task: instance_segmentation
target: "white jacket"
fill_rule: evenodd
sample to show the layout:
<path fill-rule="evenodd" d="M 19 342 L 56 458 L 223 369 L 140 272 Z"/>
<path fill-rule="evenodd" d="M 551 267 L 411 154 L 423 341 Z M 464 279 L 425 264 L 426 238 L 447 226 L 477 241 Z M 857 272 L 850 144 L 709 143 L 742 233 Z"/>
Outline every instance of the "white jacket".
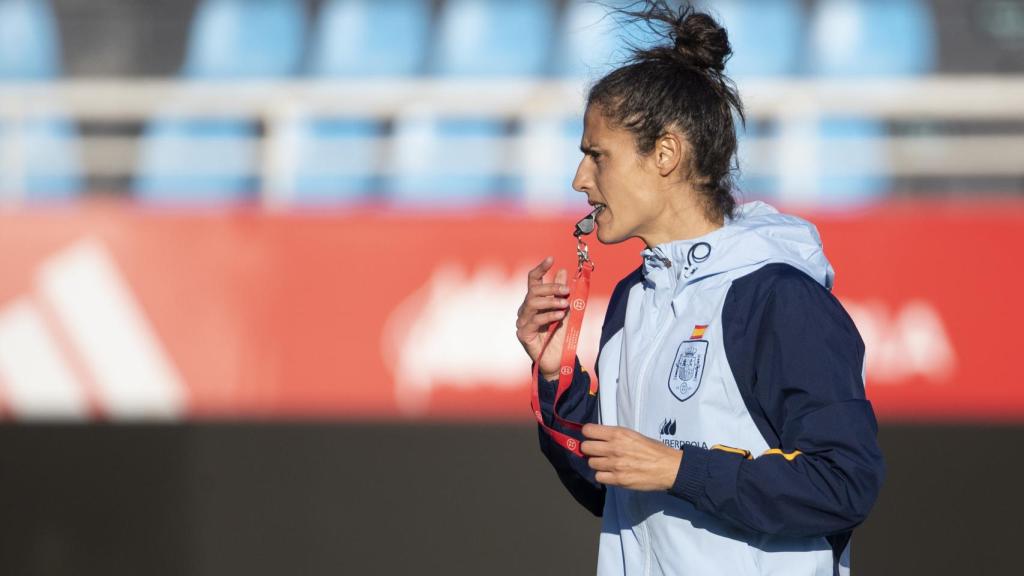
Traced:
<path fill-rule="evenodd" d="M 584 462 L 541 437 L 543 449 L 575 497 L 603 517 L 598 564 L 599 575 L 830 575 L 848 572 L 850 531 L 865 517 L 876 496 L 883 472 L 873 412 L 863 393 L 863 345 L 852 323 L 830 291 L 834 275 L 814 226 L 799 218 L 783 215 L 764 203 L 746 203 L 724 227 L 698 239 L 667 243 L 643 251 L 643 265 L 617 286 L 606 317 L 597 369 L 601 387 L 597 404 L 585 398 L 590 376 L 578 369 L 569 397 L 560 404 L 559 413 L 570 418 L 630 428 L 685 452 L 675 487 L 667 492 L 642 492 L 598 485 Z M 552 383 L 540 382 L 541 392 L 550 413 Z"/>

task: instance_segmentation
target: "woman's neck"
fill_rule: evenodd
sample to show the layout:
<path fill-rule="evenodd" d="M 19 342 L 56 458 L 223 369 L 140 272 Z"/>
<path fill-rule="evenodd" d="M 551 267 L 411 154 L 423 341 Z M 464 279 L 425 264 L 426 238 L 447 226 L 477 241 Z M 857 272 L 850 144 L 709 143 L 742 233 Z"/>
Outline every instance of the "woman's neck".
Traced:
<path fill-rule="evenodd" d="M 661 216 L 653 224 L 648 231 L 638 234 L 649 248 L 669 242 L 680 240 L 689 240 L 703 236 L 720 228 L 724 225 L 723 221 L 714 222 L 707 217 L 704 209 L 695 202 L 689 203 L 678 202 L 668 206 L 661 212 Z"/>

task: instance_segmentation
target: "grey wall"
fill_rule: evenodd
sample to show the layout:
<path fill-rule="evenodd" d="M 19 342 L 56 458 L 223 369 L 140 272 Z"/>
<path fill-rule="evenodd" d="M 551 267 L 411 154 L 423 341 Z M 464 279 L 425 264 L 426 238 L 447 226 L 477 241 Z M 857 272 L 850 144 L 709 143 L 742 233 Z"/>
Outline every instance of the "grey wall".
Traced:
<path fill-rule="evenodd" d="M 81 575 L 244 574 L 248 576 L 287 574 L 583 574 L 593 572 L 599 523 L 571 501 L 538 451 L 534 429 L 528 426 L 399 426 L 326 424 L 213 424 L 182 426 L 0 426 L 0 574 Z M 1015 451 L 1024 439 L 1024 427 L 961 427 L 885 426 L 879 435 L 889 463 L 889 478 L 872 518 L 855 534 L 853 563 L 858 574 L 1009 574 L 1020 568 L 1016 539 L 1024 525 L 1024 472 Z"/>

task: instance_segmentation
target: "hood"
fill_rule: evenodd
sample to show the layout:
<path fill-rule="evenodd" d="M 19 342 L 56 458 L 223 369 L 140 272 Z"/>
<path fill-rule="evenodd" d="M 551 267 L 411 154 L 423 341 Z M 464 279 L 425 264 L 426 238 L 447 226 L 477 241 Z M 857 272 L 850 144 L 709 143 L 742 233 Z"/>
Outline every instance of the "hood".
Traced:
<path fill-rule="evenodd" d="M 711 276 L 749 267 L 759 267 L 771 263 L 786 263 L 804 272 L 831 291 L 834 279 L 834 270 L 824 254 L 820 237 L 815 226 L 806 220 L 790 215 L 783 214 L 764 202 L 755 201 L 739 205 L 734 218 L 727 220 L 725 226 L 701 237 L 664 243 L 643 251 L 645 277 L 651 278 L 665 274 L 660 270 L 673 270 L 675 278 L 686 284 Z"/>

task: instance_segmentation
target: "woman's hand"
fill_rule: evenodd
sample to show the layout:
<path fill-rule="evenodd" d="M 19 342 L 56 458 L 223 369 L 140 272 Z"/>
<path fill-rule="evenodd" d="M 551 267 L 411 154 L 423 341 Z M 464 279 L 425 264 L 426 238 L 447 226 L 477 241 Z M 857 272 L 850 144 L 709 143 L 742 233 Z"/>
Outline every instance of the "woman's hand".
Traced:
<path fill-rule="evenodd" d="M 517 325 L 517 337 L 530 357 L 538 366 L 540 374 L 547 380 L 553 380 L 557 378 L 560 365 L 565 328 L 564 320 L 567 310 L 569 289 L 566 283 L 568 274 L 563 268 L 557 272 L 553 282 L 545 283 L 544 276 L 553 264 L 553 258 L 549 256 L 528 273 L 528 290 L 523 302 L 518 311 Z M 553 322 L 559 322 L 559 327 L 541 357 L 541 351 L 549 325 Z"/>
<path fill-rule="evenodd" d="M 596 473 L 596 480 L 601 483 L 641 491 L 662 491 L 673 487 L 683 456 L 682 452 L 627 428 L 592 424 L 587 424 L 581 429 L 586 439 L 581 445 L 581 450 L 588 458 L 588 464 Z"/>

